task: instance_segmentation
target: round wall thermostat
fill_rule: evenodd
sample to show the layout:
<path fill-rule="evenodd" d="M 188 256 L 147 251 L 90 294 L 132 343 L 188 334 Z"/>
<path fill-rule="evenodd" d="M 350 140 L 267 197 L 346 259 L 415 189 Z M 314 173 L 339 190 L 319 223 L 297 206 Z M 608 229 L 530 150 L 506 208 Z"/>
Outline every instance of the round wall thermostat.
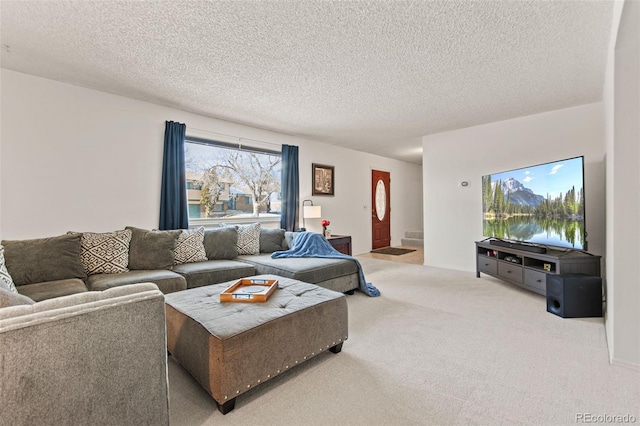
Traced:
<path fill-rule="evenodd" d="M 463 188 L 468 187 L 470 186 L 470 182 L 468 181 L 460 181 L 459 184 L 459 186 Z"/>

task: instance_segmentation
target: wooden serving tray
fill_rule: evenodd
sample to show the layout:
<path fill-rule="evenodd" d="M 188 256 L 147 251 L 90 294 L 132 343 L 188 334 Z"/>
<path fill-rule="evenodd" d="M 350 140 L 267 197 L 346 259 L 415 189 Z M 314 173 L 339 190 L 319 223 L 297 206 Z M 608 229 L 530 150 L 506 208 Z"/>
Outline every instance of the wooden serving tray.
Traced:
<path fill-rule="evenodd" d="M 255 303 L 265 303 L 278 286 L 278 280 L 270 279 L 254 279 L 248 278 L 246 279 L 241 279 L 237 281 L 220 293 L 220 302 L 232 302 Z"/>

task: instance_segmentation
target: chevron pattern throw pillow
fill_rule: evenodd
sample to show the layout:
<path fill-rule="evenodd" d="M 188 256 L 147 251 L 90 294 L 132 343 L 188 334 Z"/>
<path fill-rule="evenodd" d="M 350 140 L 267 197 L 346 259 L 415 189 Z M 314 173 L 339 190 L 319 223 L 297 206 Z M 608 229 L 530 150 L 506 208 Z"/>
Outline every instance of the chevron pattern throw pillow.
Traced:
<path fill-rule="evenodd" d="M 183 230 L 178 237 L 176 243 L 174 251 L 176 265 L 188 263 L 199 262 L 208 260 L 204 245 L 204 227 L 199 227 L 199 228 L 187 230 Z"/>

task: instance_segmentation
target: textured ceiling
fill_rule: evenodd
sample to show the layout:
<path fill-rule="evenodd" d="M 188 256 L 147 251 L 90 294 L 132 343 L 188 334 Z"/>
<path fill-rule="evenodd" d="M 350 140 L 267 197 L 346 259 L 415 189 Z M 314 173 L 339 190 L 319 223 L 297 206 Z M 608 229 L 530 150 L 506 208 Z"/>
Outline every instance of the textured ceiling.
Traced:
<path fill-rule="evenodd" d="M 194 1 L 0 1 L 1 67 L 245 124 L 421 164 L 421 139 L 423 135 L 527 115 L 601 100 L 613 1 L 226 1 L 216 2 Z"/>

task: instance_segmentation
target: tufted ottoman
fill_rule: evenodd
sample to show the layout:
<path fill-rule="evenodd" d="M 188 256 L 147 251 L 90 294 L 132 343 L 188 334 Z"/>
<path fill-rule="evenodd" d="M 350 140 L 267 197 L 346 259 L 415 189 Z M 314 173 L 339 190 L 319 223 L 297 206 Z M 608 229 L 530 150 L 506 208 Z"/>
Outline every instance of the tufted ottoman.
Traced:
<path fill-rule="evenodd" d="M 344 294 L 292 279 L 269 275 L 258 275 L 259 278 L 278 279 L 279 287 L 266 303 L 219 303 L 219 294 L 235 281 L 190 289 L 165 295 L 167 330 L 167 344 L 169 352 L 203 387 L 216 401 L 219 411 L 225 414 L 234 409 L 236 396 L 326 350 L 337 354 L 348 336 L 348 320 L 347 303 Z"/>

